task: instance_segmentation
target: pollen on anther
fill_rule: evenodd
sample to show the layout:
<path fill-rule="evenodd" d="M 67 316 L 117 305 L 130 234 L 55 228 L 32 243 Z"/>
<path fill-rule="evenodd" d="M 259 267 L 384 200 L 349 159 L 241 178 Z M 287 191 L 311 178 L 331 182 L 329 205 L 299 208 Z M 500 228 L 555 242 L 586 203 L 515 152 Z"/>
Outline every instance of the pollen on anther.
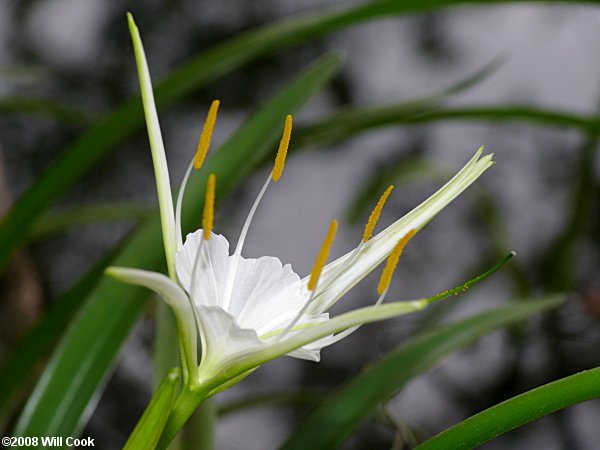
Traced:
<path fill-rule="evenodd" d="M 282 174 L 284 167 L 292 131 L 292 116 L 287 114 L 286 118 L 283 132 L 276 157 L 272 174 L 272 181 L 277 182 Z"/>
<path fill-rule="evenodd" d="M 367 223 L 364 230 L 363 237 L 363 241 L 365 243 L 371 239 L 374 230 L 380 217 L 383 208 L 390 194 L 394 187 L 393 185 L 390 185 L 382 195 L 374 208 L 371 213 Z"/>
<path fill-rule="evenodd" d="M 337 220 L 334 219 L 331 223 L 318 255 L 315 261 L 308 284 L 308 290 L 312 291 L 315 289 L 323 268 L 326 262 L 337 231 L 338 225 Z"/>
<path fill-rule="evenodd" d="M 214 208 L 215 194 L 216 178 L 215 174 L 210 174 L 207 181 L 205 196 L 205 202 L 204 206 L 202 223 L 203 231 L 203 236 L 205 240 L 209 240 L 213 226 L 214 218 Z"/>
<path fill-rule="evenodd" d="M 403 250 L 411 238 L 415 235 L 417 230 L 412 229 L 399 240 L 390 254 L 380 278 L 377 290 L 378 294 L 382 295 L 389 286 Z"/>
<path fill-rule="evenodd" d="M 194 157 L 194 169 L 199 170 L 202 166 L 208 151 L 216 121 L 218 109 L 220 104 L 220 100 L 214 100 L 211 105 L 208 112 L 198 144 L 196 153 Z"/>

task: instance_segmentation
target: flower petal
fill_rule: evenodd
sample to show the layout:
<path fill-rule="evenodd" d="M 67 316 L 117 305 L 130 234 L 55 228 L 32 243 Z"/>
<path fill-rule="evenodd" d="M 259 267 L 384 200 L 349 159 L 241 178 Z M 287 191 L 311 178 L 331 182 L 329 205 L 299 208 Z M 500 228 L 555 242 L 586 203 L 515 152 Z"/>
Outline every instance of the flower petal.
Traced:
<path fill-rule="evenodd" d="M 131 14 L 128 12 L 128 22 L 136 59 L 143 105 L 147 126 L 154 168 L 157 187 L 164 244 L 168 269 L 171 276 L 175 275 L 173 262 L 176 249 L 176 239 L 175 220 L 170 182 L 164 147 L 154 99 L 151 80 L 145 54 L 139 32 Z"/>
<path fill-rule="evenodd" d="M 316 314 L 327 310 L 355 285 L 386 259 L 399 239 L 412 229 L 419 230 L 467 188 L 493 164 L 492 155 L 488 155 L 480 159 L 483 147 L 478 150 L 474 156 L 453 178 L 434 194 L 417 207 L 366 243 L 350 263 L 350 259 L 354 253 L 354 250 L 339 258 L 326 266 L 321 276 L 320 284 L 327 287 L 324 291 L 318 293 L 306 312 Z M 308 277 L 301 280 L 304 286 L 308 281 Z M 341 273 L 339 268 L 344 267 Z"/>
<path fill-rule="evenodd" d="M 197 306 L 219 306 L 230 314 L 241 328 L 253 329 L 260 335 L 287 325 L 304 305 L 309 293 L 302 289 L 299 276 L 292 269 L 290 265 L 283 266 L 280 260 L 274 257 L 263 257 L 256 259 L 239 258 L 230 301 L 226 305 L 224 298 L 227 279 L 228 263 L 236 256 L 229 256 L 229 244 L 223 236 L 212 234 L 208 242 L 202 239 L 202 229 L 188 235 L 182 249 L 176 254 L 175 261 L 178 277 L 183 287 L 192 295 Z M 196 277 L 192 277 L 196 257 L 202 245 L 204 254 L 198 265 Z M 194 286 L 192 290 L 192 278 L 194 278 Z"/>
<path fill-rule="evenodd" d="M 118 280 L 131 284 L 145 287 L 152 290 L 162 296 L 166 302 L 173 310 L 179 325 L 184 328 L 182 331 L 182 338 L 189 344 L 190 354 L 193 364 L 197 365 L 197 333 L 194 318 L 194 313 L 190 302 L 186 294 L 181 287 L 166 276 L 159 273 L 137 269 L 118 267 L 113 266 L 106 269 L 105 273 L 110 276 Z"/>
<path fill-rule="evenodd" d="M 277 343 L 271 344 L 257 351 L 249 351 L 234 358 L 230 358 L 229 364 L 222 372 L 223 377 L 234 377 L 280 356 L 291 353 L 301 348 L 310 348 L 311 344 L 327 345 L 331 341 L 326 337 L 331 336 L 335 339 L 334 333 L 338 333 L 355 326 L 387 319 L 394 317 L 419 311 L 425 308 L 429 304 L 427 299 L 413 301 L 388 303 L 383 305 L 362 308 L 344 314 L 330 320 L 305 329 L 292 336 Z M 314 345 L 311 350 L 316 351 Z M 220 379 L 215 382 L 220 383 Z"/>
<path fill-rule="evenodd" d="M 302 292 L 299 276 L 294 272 L 289 264 L 283 266 L 278 258 L 266 256 L 256 259 L 249 259 L 241 258 L 238 263 L 237 273 L 234 282 L 231 300 L 229 306 L 229 312 L 234 316 L 241 327 L 254 329 L 260 334 L 279 328 L 283 324 L 288 324 L 296 315 L 304 305 L 308 294 Z"/>
<path fill-rule="evenodd" d="M 199 371 L 200 375 L 218 372 L 220 367 L 229 361 L 241 357 L 246 354 L 254 353 L 265 348 L 269 345 L 260 340 L 254 330 L 240 328 L 233 317 L 221 308 L 217 306 L 207 306 L 201 305 L 196 308 L 201 326 L 201 333 L 205 352 L 202 357 Z"/>
<path fill-rule="evenodd" d="M 213 306 L 222 306 L 221 295 L 223 280 L 226 274 L 229 252 L 229 243 L 224 236 L 211 233 L 211 237 L 207 241 L 203 239 L 203 230 L 201 229 L 187 235 L 184 245 L 175 255 L 175 263 L 177 275 L 180 283 L 187 292 L 194 295 L 194 301 L 196 305 Z M 196 268 L 197 274 L 193 276 L 194 267 L 198 253 L 202 248 L 203 254 Z M 192 279 L 195 283 L 192 288 Z"/>

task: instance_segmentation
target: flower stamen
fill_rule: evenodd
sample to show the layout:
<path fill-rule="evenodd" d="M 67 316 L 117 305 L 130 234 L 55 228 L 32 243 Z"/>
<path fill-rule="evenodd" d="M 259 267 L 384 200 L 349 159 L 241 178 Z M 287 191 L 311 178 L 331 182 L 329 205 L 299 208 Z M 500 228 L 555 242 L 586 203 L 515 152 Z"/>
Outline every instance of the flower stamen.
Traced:
<path fill-rule="evenodd" d="M 390 254 L 383 271 L 378 284 L 377 293 L 381 296 L 386 291 L 390 284 L 401 255 L 405 247 L 411 238 L 415 235 L 417 230 L 412 229 L 398 241 L 398 242 Z"/>
<path fill-rule="evenodd" d="M 214 100 L 211 105 L 208 112 L 198 144 L 196 153 L 194 159 L 194 169 L 199 170 L 202 166 L 208 151 L 216 121 L 218 109 L 220 104 L 220 100 Z"/>
<path fill-rule="evenodd" d="M 330 224 L 326 235 L 315 262 L 308 284 L 308 290 L 311 292 L 309 297 L 303 306 L 298 312 L 294 318 L 278 336 L 275 341 L 281 340 L 299 321 L 316 295 L 316 290 L 321 272 L 326 262 L 337 231 L 338 225 L 337 220 L 334 219 Z"/>
<path fill-rule="evenodd" d="M 338 225 L 337 220 L 333 219 L 330 225 L 318 255 L 315 261 L 307 287 L 310 292 L 315 290 L 323 268 L 326 262 L 337 231 Z"/>
<path fill-rule="evenodd" d="M 367 243 L 371 238 L 374 230 L 380 217 L 383 208 L 394 187 L 393 185 L 390 185 L 382 195 L 374 208 L 371 213 L 367 223 L 364 230 L 362 242 Z"/>
<path fill-rule="evenodd" d="M 285 122 L 283 133 L 281 138 L 272 173 L 272 180 L 277 183 L 282 174 L 284 167 L 292 131 L 292 116 L 287 114 Z"/>
<path fill-rule="evenodd" d="M 208 178 L 207 183 L 205 195 L 205 200 L 202 223 L 203 229 L 203 234 L 204 240 L 209 240 L 213 228 L 214 218 L 214 210 L 215 192 L 216 178 L 215 174 L 210 174 Z"/>
<path fill-rule="evenodd" d="M 331 276 L 322 288 L 322 290 L 326 290 L 336 279 L 340 275 L 353 264 L 365 244 L 370 240 L 381 215 L 383 208 L 394 187 L 393 185 L 390 185 L 382 195 L 376 205 L 373 209 L 365 226 L 362 239 L 358 245 L 347 260 L 343 262 L 333 276 Z"/>
<path fill-rule="evenodd" d="M 245 240 L 254 216 L 259 205 L 269 185 L 272 180 L 276 182 L 280 177 L 282 173 L 284 165 L 292 129 L 292 116 L 288 115 L 285 122 L 283 134 L 280 143 L 277 155 L 275 160 L 274 167 L 269 176 L 263 185 L 256 199 L 253 204 L 244 224 L 237 243 L 233 258 L 229 264 L 227 270 L 227 282 L 225 288 L 224 304 L 228 306 L 231 299 L 232 291 L 238 266 Z"/>

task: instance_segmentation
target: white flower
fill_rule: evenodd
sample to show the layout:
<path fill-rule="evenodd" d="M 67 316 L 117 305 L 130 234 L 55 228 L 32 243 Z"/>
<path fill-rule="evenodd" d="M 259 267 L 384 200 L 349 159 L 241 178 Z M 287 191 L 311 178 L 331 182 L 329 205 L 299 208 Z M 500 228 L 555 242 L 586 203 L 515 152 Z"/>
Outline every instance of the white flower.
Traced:
<path fill-rule="evenodd" d="M 301 279 L 290 266 L 271 256 L 247 259 L 242 256 L 242 249 L 254 214 L 271 181 L 277 181 L 281 174 L 291 131 L 291 117 L 288 116 L 274 169 L 261 190 L 244 225 L 235 250 L 230 254 L 229 243 L 224 236 L 212 233 L 212 212 L 215 179 L 212 175 L 208 181 L 204 228 L 188 235 L 183 243 L 180 228 L 181 199 L 194 164 L 190 163 L 174 211 L 166 162 L 147 65 L 137 29 L 130 16 L 130 27 L 133 37 L 157 183 L 169 277 L 159 273 L 134 269 L 113 267 L 106 270 L 110 275 L 130 283 L 147 287 L 159 293 L 172 308 L 177 319 L 184 356 L 187 382 L 191 386 L 209 385 L 212 393 L 237 381 L 263 363 L 282 355 L 318 360 L 320 349 L 346 336 L 362 324 L 385 319 L 420 310 L 430 302 L 426 299 L 382 304 L 397 260 L 409 239 L 492 165 L 491 155 L 481 157 L 482 149 L 442 188 L 419 206 L 371 239 L 371 234 L 390 188 L 375 209 L 360 244 L 340 258 L 324 266 L 338 223 L 333 221 L 311 275 Z M 332 319 L 327 311 L 357 283 L 391 255 L 378 289 L 380 295 L 375 305 L 349 312 Z M 201 164 L 208 148 L 218 106 L 217 101 L 211 106 L 195 160 L 196 168 Z M 198 365 L 197 335 L 201 343 L 201 360 Z"/>

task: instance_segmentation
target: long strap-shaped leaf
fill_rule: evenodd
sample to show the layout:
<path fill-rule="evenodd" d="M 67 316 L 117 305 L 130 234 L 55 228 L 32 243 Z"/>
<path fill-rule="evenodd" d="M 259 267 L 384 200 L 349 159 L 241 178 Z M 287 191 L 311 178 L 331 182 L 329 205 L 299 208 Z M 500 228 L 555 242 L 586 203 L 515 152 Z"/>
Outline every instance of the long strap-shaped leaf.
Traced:
<path fill-rule="evenodd" d="M 143 309 L 147 295 L 146 291 L 105 278 L 94 289 L 59 345 L 24 410 L 16 426 L 15 435 L 39 436 L 72 436 L 77 435 L 94 405 L 94 400 L 107 377 L 118 351 Z M 336 55 L 325 58 L 303 73 L 246 122 L 227 142 L 208 159 L 202 171 L 204 175 L 213 171 L 219 178 L 219 199 L 252 171 L 274 147 L 280 133 L 280 124 L 285 116 L 298 110 L 331 79 L 339 66 L 340 60 Z M 160 223 L 157 217 L 142 228 L 120 255 L 113 261 L 116 265 L 158 270 L 164 265 L 164 252 L 161 245 Z M 183 226 L 188 229 L 198 222 L 199 200 L 203 196 L 204 180 L 202 176 L 193 176 L 187 190 L 196 194 L 185 199 L 183 211 Z"/>
<path fill-rule="evenodd" d="M 379 0 L 346 10 L 324 12 L 312 14 L 266 26 L 231 39 L 194 58 L 167 77 L 156 87 L 155 96 L 158 109 L 169 106 L 194 90 L 256 58 L 275 51 L 322 35 L 350 25 L 383 16 L 415 13 L 439 8 L 472 3 L 482 4 L 475 0 Z M 123 104 L 66 149 L 61 156 L 18 201 L 0 224 L 0 270 L 4 269 L 13 251 L 25 241 L 29 229 L 40 215 L 102 158 L 128 137 L 143 126 L 143 115 L 138 98 L 133 98 Z M 522 2 L 524 0 L 493 0 L 485 4 Z M 529 0 L 528 2 L 563 3 L 559 0 Z M 598 3 L 600 0 L 581 0 L 582 3 Z"/>
<path fill-rule="evenodd" d="M 328 450 L 339 448 L 356 427 L 367 417 L 373 413 L 379 404 L 386 401 L 397 392 L 411 379 L 429 369 L 447 355 L 471 344 L 484 335 L 498 328 L 527 318 L 533 315 L 557 306 L 563 301 L 559 298 L 517 303 L 481 314 L 414 338 L 400 348 L 354 379 L 346 386 L 329 398 L 306 419 L 283 446 L 281 450 L 297 450 L 309 448 L 313 450 Z M 449 445 L 447 449 L 455 448 Z"/>
<path fill-rule="evenodd" d="M 465 450 L 475 448 L 509 431 L 554 412 L 585 401 L 600 397 L 600 366 L 541 386 L 505 401 L 479 413 L 453 426 L 415 448 L 415 450 L 444 450 L 448 449 Z"/>
<path fill-rule="evenodd" d="M 372 107 L 356 108 L 334 114 L 318 122 L 297 127 L 298 137 L 294 146 L 302 146 L 338 142 L 359 133 L 390 125 L 416 125 L 444 121 L 507 122 L 511 121 L 528 122 L 536 125 L 564 128 L 572 128 L 584 132 L 600 132 L 600 124 L 596 117 L 577 114 L 560 110 L 543 109 L 525 105 L 471 106 L 453 108 L 445 108 L 438 104 L 418 104 L 414 105 L 402 103 L 397 105 L 387 105 Z"/>

